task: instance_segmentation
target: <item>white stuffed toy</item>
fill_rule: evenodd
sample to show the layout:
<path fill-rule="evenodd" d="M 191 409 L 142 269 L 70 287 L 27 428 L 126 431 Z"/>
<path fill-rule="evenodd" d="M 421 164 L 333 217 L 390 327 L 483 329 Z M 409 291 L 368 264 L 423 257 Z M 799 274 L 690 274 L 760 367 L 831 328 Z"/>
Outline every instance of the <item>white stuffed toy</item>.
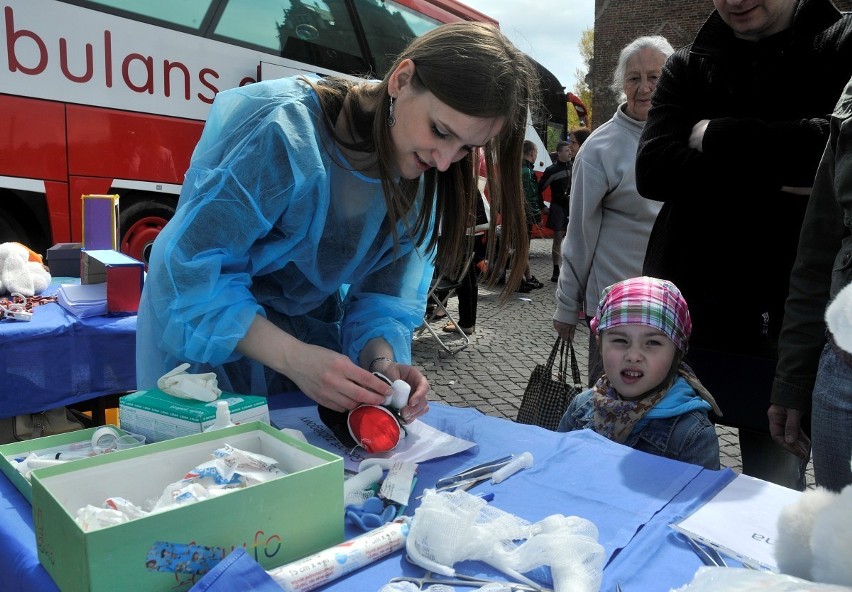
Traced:
<path fill-rule="evenodd" d="M 852 485 L 848 485 L 839 493 L 822 488 L 805 491 L 798 501 L 782 511 L 778 523 L 778 537 L 775 552 L 778 568 L 783 573 L 816 582 L 852 586 Z M 837 345 L 846 351 L 852 353 L 852 283 L 840 291 L 827 308 L 825 316 L 826 324 Z"/>
<path fill-rule="evenodd" d="M 20 243 L 7 242 L 0 244 L 0 295 L 18 293 L 28 297 L 41 293 L 50 285 L 51 279 L 50 273 L 40 261 L 41 257 Z"/>
<path fill-rule="evenodd" d="M 775 555 L 779 570 L 783 573 L 816 582 L 852 586 L 852 484 L 838 493 L 821 488 L 805 491 L 797 502 L 782 510 L 778 522 L 778 537 L 775 549 Z"/>

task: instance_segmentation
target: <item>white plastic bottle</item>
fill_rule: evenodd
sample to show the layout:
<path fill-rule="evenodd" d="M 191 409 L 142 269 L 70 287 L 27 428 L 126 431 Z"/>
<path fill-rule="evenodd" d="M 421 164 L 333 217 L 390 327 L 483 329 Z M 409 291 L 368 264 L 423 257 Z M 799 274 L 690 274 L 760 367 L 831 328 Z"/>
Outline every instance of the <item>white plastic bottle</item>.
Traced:
<path fill-rule="evenodd" d="M 229 404 L 228 400 L 218 400 L 216 403 L 216 416 L 213 424 L 206 428 L 204 431 L 207 432 L 216 430 L 235 425 L 231 420 Z"/>

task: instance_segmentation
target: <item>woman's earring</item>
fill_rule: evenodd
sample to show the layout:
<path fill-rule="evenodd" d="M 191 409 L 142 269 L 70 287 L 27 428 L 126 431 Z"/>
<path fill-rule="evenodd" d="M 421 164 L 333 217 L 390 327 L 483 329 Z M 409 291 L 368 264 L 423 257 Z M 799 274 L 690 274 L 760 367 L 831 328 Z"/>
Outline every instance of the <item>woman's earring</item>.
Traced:
<path fill-rule="evenodd" d="M 389 104 L 389 113 L 388 117 L 387 122 L 388 127 L 392 127 L 395 125 L 396 121 L 394 113 L 394 103 L 395 97 L 391 96 L 388 98 L 390 99 Z"/>

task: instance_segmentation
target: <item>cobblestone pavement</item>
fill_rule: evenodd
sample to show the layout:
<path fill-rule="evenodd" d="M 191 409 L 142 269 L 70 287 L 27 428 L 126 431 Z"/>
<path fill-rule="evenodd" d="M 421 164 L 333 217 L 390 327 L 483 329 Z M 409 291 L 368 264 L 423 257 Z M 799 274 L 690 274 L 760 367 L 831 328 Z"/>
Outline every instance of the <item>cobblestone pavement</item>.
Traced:
<path fill-rule="evenodd" d="M 530 262 L 532 273 L 544 284 L 544 288 L 527 293 L 515 293 L 503 307 L 498 306 L 499 292 L 480 286 L 476 329 L 469 346 L 454 355 L 445 352 L 428 331 L 422 331 L 415 337 L 412 350 L 414 363 L 423 371 L 432 386 L 433 400 L 460 407 L 474 407 L 486 415 L 514 419 L 530 374 L 536 364 L 545 362 L 555 338 L 552 323 L 555 283 L 550 281 L 552 266 L 550 251 L 551 239 L 533 239 L 531 249 Z M 717 431 L 719 435 L 722 466 L 741 473 L 742 466 L 736 429 L 718 425 Z M 581 322 L 578 331 L 576 352 L 583 382 L 586 376 L 588 328 Z M 446 320 L 432 322 L 433 327 L 452 348 L 461 342 L 461 336 L 440 332 Z M 457 312 L 457 299 L 452 298 L 448 305 L 451 315 Z M 813 487 L 813 472 L 810 464 L 808 470 L 808 486 Z"/>

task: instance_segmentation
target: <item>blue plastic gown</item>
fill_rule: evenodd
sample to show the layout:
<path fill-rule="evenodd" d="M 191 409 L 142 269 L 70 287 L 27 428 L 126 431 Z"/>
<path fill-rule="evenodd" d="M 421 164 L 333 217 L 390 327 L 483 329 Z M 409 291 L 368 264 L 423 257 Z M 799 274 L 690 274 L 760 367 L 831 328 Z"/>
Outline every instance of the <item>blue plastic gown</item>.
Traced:
<path fill-rule="evenodd" d="M 186 175 L 176 213 L 155 241 L 138 316 L 137 339 L 137 388 L 152 388 L 160 376 L 185 361 L 193 364 L 192 372 L 216 371 L 221 389 L 265 395 L 287 386 L 275 382 L 275 373 L 234 351 L 259 313 L 302 341 L 342 352 L 355 362 L 367 341 L 380 336 L 389 342 L 398 361 L 409 363 L 412 333 L 422 322 L 428 288 L 433 273 L 432 254 L 413 244 L 399 222 L 397 247 L 385 226 L 387 212 L 380 181 L 352 171 L 326 131 L 316 95 L 304 82 L 289 78 L 253 84 L 218 94 Z M 413 225 L 416 207 L 407 222 Z"/>

